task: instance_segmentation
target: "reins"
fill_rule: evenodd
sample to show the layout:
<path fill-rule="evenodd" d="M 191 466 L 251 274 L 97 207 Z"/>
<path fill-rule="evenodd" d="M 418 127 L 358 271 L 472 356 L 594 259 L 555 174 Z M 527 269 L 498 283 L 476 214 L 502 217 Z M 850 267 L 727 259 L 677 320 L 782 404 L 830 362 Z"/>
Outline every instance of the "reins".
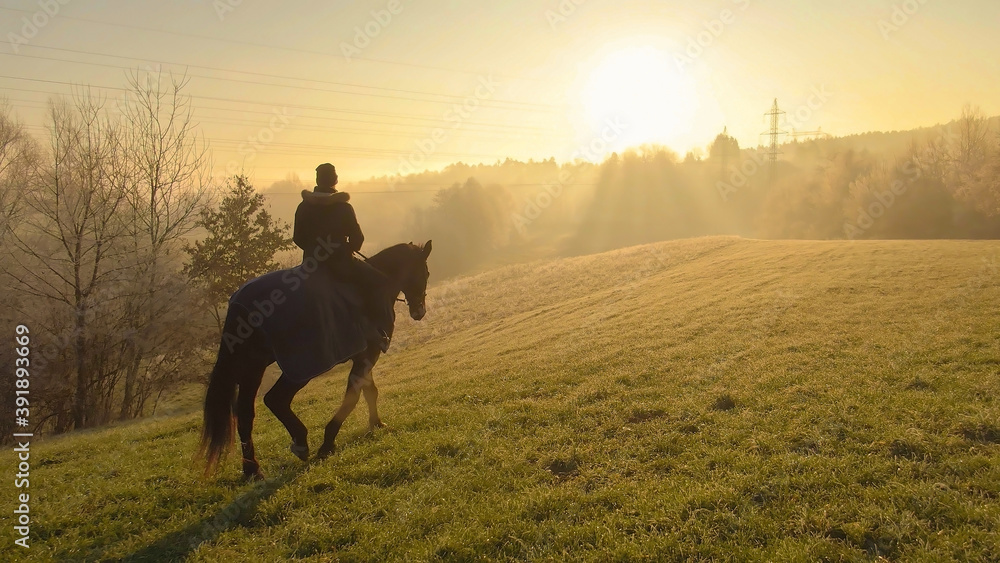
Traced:
<path fill-rule="evenodd" d="M 369 258 L 359 251 L 355 250 L 354 252 L 362 258 L 365 262 L 369 262 Z M 396 302 L 400 302 L 407 303 L 406 299 L 400 299 L 398 296 L 394 298 Z"/>

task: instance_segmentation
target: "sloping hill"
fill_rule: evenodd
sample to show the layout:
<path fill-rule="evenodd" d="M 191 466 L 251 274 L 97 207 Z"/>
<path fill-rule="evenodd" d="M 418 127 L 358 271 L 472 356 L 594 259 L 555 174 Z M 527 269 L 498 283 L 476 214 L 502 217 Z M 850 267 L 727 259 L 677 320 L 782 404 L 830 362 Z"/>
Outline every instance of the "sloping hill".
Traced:
<path fill-rule="evenodd" d="M 256 431 L 258 454 L 271 481 L 250 486 L 237 482 L 238 463 L 231 458 L 219 477 L 204 482 L 190 463 L 200 421 L 195 414 L 58 438 L 33 445 L 33 544 L 29 559 L 351 560 L 432 559 L 628 560 L 645 557 L 786 560 L 898 558 L 943 559 L 989 558 L 1000 551 L 1000 427 L 998 242 L 779 242 L 708 238 L 630 248 L 605 254 L 503 268 L 434 288 L 424 322 L 402 321 L 393 352 L 378 365 L 382 417 L 392 428 L 364 437 L 364 414 L 349 418 L 333 459 L 304 465 L 287 454 L 287 434 L 261 404 Z M 310 384 L 294 404 L 316 440 L 341 397 L 346 377 L 339 370 Z M 14 468 L 12 455 L 3 453 L 3 465 Z"/>

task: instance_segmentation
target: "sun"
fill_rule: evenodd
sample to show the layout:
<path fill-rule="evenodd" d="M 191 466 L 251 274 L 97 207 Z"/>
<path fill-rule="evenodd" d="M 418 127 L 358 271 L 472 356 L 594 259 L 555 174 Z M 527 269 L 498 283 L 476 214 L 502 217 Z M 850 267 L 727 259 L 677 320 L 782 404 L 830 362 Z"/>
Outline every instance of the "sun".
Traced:
<path fill-rule="evenodd" d="M 691 132 L 699 105 L 697 92 L 692 79 L 680 69 L 667 53 L 652 47 L 632 47 L 610 53 L 594 66 L 582 88 L 581 99 L 588 124 L 597 131 L 602 131 L 610 119 L 623 124 L 622 131 L 608 145 L 610 151 L 648 143 L 663 144 L 679 152 L 687 150 L 685 143 Z"/>

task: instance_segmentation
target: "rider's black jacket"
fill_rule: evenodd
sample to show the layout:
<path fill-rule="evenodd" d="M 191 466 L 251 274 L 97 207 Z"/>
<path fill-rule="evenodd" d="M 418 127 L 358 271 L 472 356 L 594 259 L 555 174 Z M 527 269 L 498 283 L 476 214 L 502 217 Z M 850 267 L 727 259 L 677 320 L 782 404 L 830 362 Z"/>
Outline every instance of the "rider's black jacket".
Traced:
<path fill-rule="evenodd" d="M 364 236 L 359 225 L 353 208 L 349 201 L 349 194 L 342 192 L 327 193 L 316 189 L 312 192 L 303 190 L 303 200 L 299 205 L 295 214 L 293 236 L 294 243 L 303 250 L 303 259 L 313 255 L 319 245 L 323 245 L 327 249 L 332 244 L 338 246 L 334 253 L 334 259 L 350 258 L 354 252 L 360 251 L 364 240 Z"/>

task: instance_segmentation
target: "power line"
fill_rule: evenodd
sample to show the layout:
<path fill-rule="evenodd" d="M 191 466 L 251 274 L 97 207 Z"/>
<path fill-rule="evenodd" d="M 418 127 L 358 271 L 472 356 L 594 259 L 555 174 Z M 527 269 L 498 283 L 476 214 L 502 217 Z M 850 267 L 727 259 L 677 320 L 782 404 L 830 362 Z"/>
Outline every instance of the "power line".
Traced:
<path fill-rule="evenodd" d="M 422 134 L 426 131 L 427 125 L 350 119 L 320 116 L 292 116 L 306 118 L 310 120 L 318 120 L 368 124 L 389 126 L 397 131 L 339 130 L 345 132 L 390 136 L 397 136 L 401 133 L 417 133 Z M 214 111 L 235 112 L 241 114 L 250 113 L 271 116 L 275 115 L 273 111 L 227 108 L 202 105 L 194 107 L 194 115 L 198 122 L 225 124 L 240 124 L 252 127 L 260 127 L 260 122 L 233 120 L 224 116 L 210 116 L 206 118 L 198 115 L 204 111 Z M 493 127 L 498 126 L 493 124 L 469 125 L 465 121 L 460 128 L 462 132 L 488 133 L 492 136 L 513 134 L 518 135 L 530 135 L 534 137 L 567 138 L 571 135 L 557 133 L 551 130 L 542 130 L 530 128 L 506 130 L 486 129 L 482 127 Z M 289 125 L 284 129 L 321 132 L 338 131 L 337 129 L 324 127 L 308 128 L 295 125 Z M 61 93 L 42 90 L 11 87 L 5 87 L 6 90 L 31 93 L 55 95 L 61 95 Z M 47 107 L 46 102 L 39 100 L 15 100 L 27 104 L 39 104 L 39 108 Z M 416 128 L 418 131 L 398 131 L 405 127 Z M 209 118 L 220 119 L 229 119 L 230 121 L 213 121 Z"/>
<path fill-rule="evenodd" d="M 228 43 L 316 55 L 340 57 L 332 53 L 284 46 L 270 45 L 241 40 L 219 38 L 195 34 L 190 34 L 126 24 L 108 22 L 59 14 L 60 19 L 70 20 L 114 27 L 126 28 L 149 32 Z M 418 68 L 478 76 L 481 76 L 485 73 L 466 70 L 395 61 L 366 57 L 354 57 L 358 60 L 376 63 Z M 536 79 L 506 75 L 494 74 L 507 78 L 524 81 L 540 82 Z M 5 10 L 31 14 L 35 11 L 0 6 L 0 10 Z"/>
<path fill-rule="evenodd" d="M 412 149 L 388 149 L 333 146 L 312 145 L 285 143 L 267 143 L 265 151 L 268 154 L 275 154 L 290 155 L 314 153 L 326 153 L 335 152 L 341 154 L 355 153 L 369 155 L 405 156 L 416 151 Z M 476 158 L 501 158 L 495 155 L 434 151 L 431 156 L 471 157 Z M 241 144 L 246 144 L 241 141 L 218 140 L 213 142 L 227 144 L 232 143 L 232 146 L 222 148 L 236 148 Z M 287 147 L 292 148 L 299 147 L 299 150 L 287 151 L 273 150 L 272 147 Z"/>
<path fill-rule="evenodd" d="M 309 78 L 270 74 L 253 71 L 238 70 L 185 63 L 170 62 L 168 61 L 135 57 L 56 47 L 32 43 L 21 47 L 36 49 L 51 50 L 126 60 L 148 62 L 159 64 L 188 67 L 221 72 L 227 72 L 280 79 L 295 80 L 324 84 L 387 91 L 464 99 L 462 96 L 416 90 L 384 87 Z M 497 100 L 505 103 L 555 107 L 548 104 L 541 104 L 511 100 Z"/>
<path fill-rule="evenodd" d="M 405 157 L 419 151 L 412 149 L 395 149 L 364 147 L 351 147 L 328 145 L 285 143 L 271 142 L 262 144 L 262 149 L 253 153 L 275 156 L 327 155 L 331 153 L 362 159 L 386 160 L 398 157 Z M 428 157 L 446 157 L 492 159 L 500 160 L 510 157 L 492 154 L 465 153 L 442 151 L 433 151 Z M 208 142 L 209 148 L 218 148 L 228 150 L 237 150 L 249 144 L 243 141 L 224 139 L 215 139 Z M 30 129 L 49 131 L 44 126 L 24 126 Z M 280 150 L 286 147 L 293 150 Z"/>
<path fill-rule="evenodd" d="M 355 115 L 386 117 L 397 119 L 406 119 L 439 124 L 447 119 L 443 117 L 437 118 L 425 116 L 412 116 L 382 112 L 359 111 L 355 110 L 329 109 L 323 107 L 248 100 L 241 100 L 214 96 L 192 95 L 187 95 L 189 98 L 234 103 L 286 108 L 290 108 L 331 113 L 341 113 Z M 5 75 L 0 75 L 0 78 L 14 80 L 55 84 L 73 87 L 80 86 L 71 82 Z M 514 128 L 521 130 L 547 130 L 543 128 L 513 125 L 466 121 L 461 121 L 463 125 L 468 124 L 493 127 Z M 93 88 L 126 92 L 131 90 L 126 88 L 100 85 L 87 85 L 86 88 Z"/>
<path fill-rule="evenodd" d="M 342 129 L 327 127 L 309 127 L 293 125 L 289 125 L 282 130 L 310 132 L 337 132 L 379 136 L 400 137 L 400 132 L 358 129 Z M 468 132 L 487 133 L 494 139 L 500 136 L 508 136 L 507 138 L 519 138 L 527 136 L 535 137 L 570 138 L 570 134 L 528 132 L 522 133 L 515 131 L 498 131 L 469 128 Z M 198 118 L 199 123 L 208 123 L 226 125 L 242 125 L 250 127 L 260 126 L 260 122 L 246 121 L 219 116 L 210 116 L 210 119 Z M 223 108 L 209 108 L 221 110 Z M 423 127 L 414 125 L 412 127 Z"/>
<path fill-rule="evenodd" d="M 240 79 L 191 74 L 186 76 L 205 79 L 268 86 L 316 91 L 337 94 L 395 99 L 417 102 L 451 105 L 466 100 L 466 97 L 451 95 L 393 89 L 389 90 L 435 96 L 456 98 L 452 100 L 431 100 L 402 96 L 361 92 L 355 92 L 286 84 L 280 84 Z M 478 101 L 484 105 L 512 111 L 524 111 L 547 112 L 556 110 L 556 106 L 514 101 L 488 99 Z M 131 67 L 88 61 L 80 61 L 35 55 L 7 53 L 0 53 L 1 56 L 19 57 L 104 67 L 122 70 L 135 70 Z M 324 83 L 328 81 L 320 81 L 291 77 L 283 77 L 258 73 L 248 73 L 211 67 L 202 67 L 198 65 L 187 65 L 183 63 L 171 63 L 152 60 L 147 61 L 159 64 L 204 68 L 210 68 L 215 71 L 242 74 L 255 74 L 283 80 L 295 80 Z M 352 87 L 365 88 L 366 86 L 344 83 L 329 83 Z M 530 106 L 535 107 L 508 107 L 492 104 L 512 104 Z M 59 50 L 81 53 L 86 52 L 67 49 Z M 98 53 L 86 53 L 101 56 L 114 56 Z M 144 60 L 125 57 L 119 57 L 115 57 L 131 60 Z"/>

